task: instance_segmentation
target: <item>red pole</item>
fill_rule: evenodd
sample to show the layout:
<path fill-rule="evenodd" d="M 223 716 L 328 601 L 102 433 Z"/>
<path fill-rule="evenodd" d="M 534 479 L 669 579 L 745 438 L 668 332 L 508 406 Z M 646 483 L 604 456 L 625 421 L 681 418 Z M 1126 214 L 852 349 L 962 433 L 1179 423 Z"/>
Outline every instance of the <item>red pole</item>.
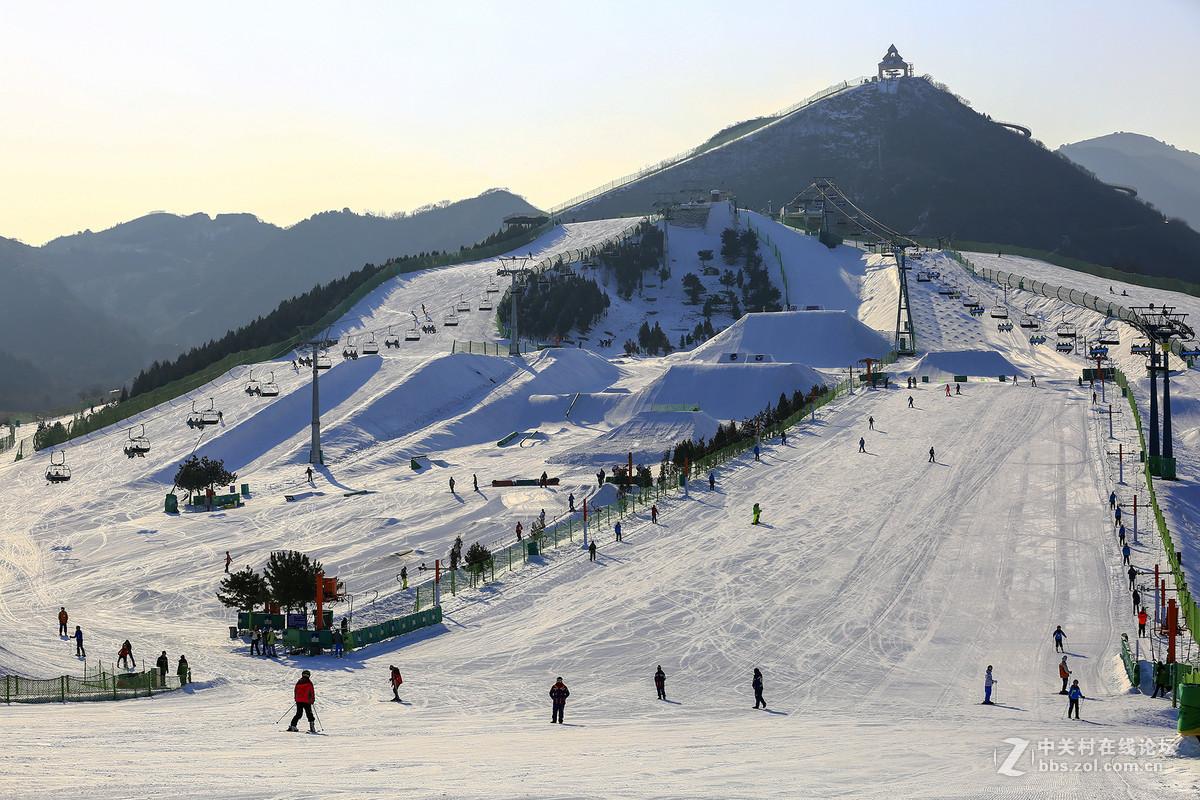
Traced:
<path fill-rule="evenodd" d="M 1159 565 L 1156 562 L 1154 569 L 1155 606 L 1155 622 L 1160 623 L 1160 610 L 1163 596 L 1161 590 Z"/>
<path fill-rule="evenodd" d="M 1167 618 L 1168 634 L 1169 639 L 1168 644 L 1167 663 L 1176 663 L 1176 655 L 1175 651 L 1177 630 L 1177 609 L 1176 600 L 1172 598 L 1168 602 Z"/>
<path fill-rule="evenodd" d="M 319 571 L 316 576 L 316 605 L 317 611 L 315 627 L 316 630 L 323 630 L 323 624 L 324 580 L 324 575 L 323 571 Z"/>

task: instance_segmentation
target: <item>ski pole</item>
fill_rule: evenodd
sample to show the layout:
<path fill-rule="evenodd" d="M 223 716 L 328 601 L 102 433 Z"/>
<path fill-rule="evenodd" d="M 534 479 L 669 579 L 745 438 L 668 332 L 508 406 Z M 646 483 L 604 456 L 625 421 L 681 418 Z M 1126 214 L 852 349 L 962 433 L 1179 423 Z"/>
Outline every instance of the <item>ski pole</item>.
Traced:
<path fill-rule="evenodd" d="M 323 732 L 323 724 L 320 719 L 319 715 L 314 708 L 313 711 L 318 726 Z"/>
<path fill-rule="evenodd" d="M 292 709 L 288 707 L 275 724 L 277 724 L 283 720 Z"/>

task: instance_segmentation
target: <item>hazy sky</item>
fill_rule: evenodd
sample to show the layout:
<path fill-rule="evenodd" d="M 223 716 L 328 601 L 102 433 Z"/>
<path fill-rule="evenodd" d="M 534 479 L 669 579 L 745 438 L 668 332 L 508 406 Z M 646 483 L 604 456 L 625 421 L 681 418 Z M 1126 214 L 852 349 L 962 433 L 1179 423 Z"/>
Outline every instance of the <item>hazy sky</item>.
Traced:
<path fill-rule="evenodd" d="M 777 110 L 839 80 L 872 73 L 888 44 L 994 118 L 1026 123 L 1050 147 L 1119 130 L 1140 132 L 1200 152 L 1196 43 L 1200 40 L 1200 0 L 898 0 L 843 3 L 666 1 L 610 2 L 263 2 L 4 2 L 0 6 L 0 234 L 34 243 L 85 228 L 98 230 L 150 211 L 247 211 L 284 225 L 331 207 L 391 212 L 503 185 L 545 207 L 702 141 L 728 123 Z"/>

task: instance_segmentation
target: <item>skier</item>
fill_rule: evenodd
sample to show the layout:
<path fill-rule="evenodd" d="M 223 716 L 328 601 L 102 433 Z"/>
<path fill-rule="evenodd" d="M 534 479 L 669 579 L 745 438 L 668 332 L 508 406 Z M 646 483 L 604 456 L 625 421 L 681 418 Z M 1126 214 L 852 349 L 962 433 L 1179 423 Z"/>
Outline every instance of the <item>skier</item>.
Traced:
<path fill-rule="evenodd" d="M 1133 607 L 1135 611 L 1140 607 L 1141 596 L 1139 591 L 1136 589 L 1134 589 L 1132 595 Z"/>
<path fill-rule="evenodd" d="M 908 407 L 910 408 L 914 408 L 914 401 L 913 397 L 910 394 L 908 397 Z"/>
<path fill-rule="evenodd" d="M 136 663 L 132 651 L 132 645 L 128 639 L 123 642 L 118 654 L 118 662 L 122 664 L 123 668 L 128 669 L 136 669 Z M 132 667 L 128 666 L 132 663 Z"/>
<path fill-rule="evenodd" d="M 187 685 L 190 681 L 190 668 L 185 656 L 181 655 L 177 665 L 176 672 L 181 688 Z"/>
<path fill-rule="evenodd" d="M 758 525 L 760 520 L 761 509 L 759 503 L 754 503 L 752 510 L 753 520 L 751 524 Z"/>
<path fill-rule="evenodd" d="M 523 537 L 522 538 L 523 528 L 522 524 L 519 520 L 516 525 L 516 535 L 517 541 L 521 541 Z"/>
<path fill-rule="evenodd" d="M 400 577 L 402 584 L 402 589 L 406 590 L 408 587 L 408 582 L 407 567 L 405 566 L 401 568 Z"/>
<path fill-rule="evenodd" d="M 473 489 L 475 492 L 479 492 L 479 486 L 478 482 L 477 475 L 473 473 L 472 475 L 473 485 Z"/>
<path fill-rule="evenodd" d="M 766 710 L 767 706 L 763 697 L 763 680 L 762 673 L 756 666 L 753 671 L 752 687 L 755 695 L 755 704 L 754 708 L 758 709 L 760 706 Z"/>
<path fill-rule="evenodd" d="M 998 683 L 993 674 L 993 668 L 990 664 L 986 669 L 984 684 L 985 698 L 982 704 L 989 705 L 994 704 L 991 698 L 994 686 Z"/>
<path fill-rule="evenodd" d="M 261 655 L 260 640 L 261 632 L 257 627 L 252 630 L 251 638 L 250 655 Z"/>
<path fill-rule="evenodd" d="M 306 474 L 307 480 L 310 484 L 314 483 L 314 473 L 312 467 L 308 466 L 306 469 Z"/>
<path fill-rule="evenodd" d="M 167 672 L 169 668 L 169 660 L 164 649 L 156 661 L 156 665 L 159 673 L 160 683 L 165 686 L 165 680 Z"/>
<path fill-rule="evenodd" d="M 708 477 L 710 491 L 715 490 L 715 472 L 710 471 Z"/>
<path fill-rule="evenodd" d="M 869 430 L 874 430 L 874 420 L 873 416 L 869 416 L 868 420 L 869 424 Z"/>
<path fill-rule="evenodd" d="M 1138 624 L 1138 636 L 1143 638 L 1146 634 L 1146 627 L 1148 620 L 1148 615 L 1145 607 L 1141 607 L 1137 614 Z"/>
<path fill-rule="evenodd" d="M 960 384 L 956 383 L 955 388 L 955 395 L 961 395 L 961 389 Z"/>
<path fill-rule="evenodd" d="M 1093 390 L 1092 397 L 1092 404 L 1096 404 L 1097 402 L 1097 393 Z"/>
<path fill-rule="evenodd" d="M 1067 666 L 1067 657 L 1064 655 L 1058 667 L 1058 672 L 1062 682 L 1062 687 L 1059 693 L 1065 696 L 1068 692 L 1068 679 L 1072 673 Z"/>
<path fill-rule="evenodd" d="M 1126 542 L 1126 530 L 1123 522 L 1118 529 L 1118 534 L 1119 542 L 1124 546 Z"/>
<path fill-rule="evenodd" d="M 1114 510 L 1116 505 L 1116 498 L 1115 491 L 1111 491 L 1109 497 L 1110 511 Z"/>
<path fill-rule="evenodd" d="M 865 438 L 861 437 L 860 436 L 859 447 L 858 453 L 866 453 L 865 446 Z"/>
<path fill-rule="evenodd" d="M 1135 582 L 1137 571 L 1134 566 L 1130 565 L 1127 574 L 1129 582 L 1129 587 L 1131 591 L 1135 588 Z"/>
<path fill-rule="evenodd" d="M 787 445 L 787 435 L 786 430 L 781 430 L 781 444 L 785 446 Z"/>
<path fill-rule="evenodd" d="M 931 446 L 929 450 L 929 456 L 928 463 L 936 463 L 935 449 Z"/>
<path fill-rule="evenodd" d="M 548 479 L 549 481 L 548 475 L 544 470 L 540 477 L 540 484 L 542 488 L 546 488 L 548 485 Z"/>
<path fill-rule="evenodd" d="M 403 681 L 400 671 L 395 665 L 391 665 L 389 681 L 393 691 L 393 702 L 402 702 L 398 695 L 398 690 Z"/>
<path fill-rule="evenodd" d="M 756 442 L 753 449 L 754 455 L 754 461 L 761 461 L 760 455 L 761 455 L 760 445 Z"/>
<path fill-rule="evenodd" d="M 228 575 L 230 566 L 232 562 L 232 558 L 229 551 L 227 549 L 225 556 L 225 562 L 224 571 Z"/>
<path fill-rule="evenodd" d="M 455 495 L 455 480 L 452 475 L 448 480 L 450 492 Z"/>
<path fill-rule="evenodd" d="M 1037 385 L 1036 380 L 1036 376 L 1032 375 L 1030 377 L 1030 381 L 1031 387 L 1036 387 Z"/>
<path fill-rule="evenodd" d="M 1120 525 L 1121 523 L 1123 511 L 1121 505 L 1118 504 L 1116 507 L 1114 514 L 1115 514 L 1115 525 Z"/>
<path fill-rule="evenodd" d="M 619 521 L 615 523 L 614 528 L 615 538 L 616 542 L 622 542 L 622 527 Z"/>
<path fill-rule="evenodd" d="M 312 706 L 315 702 L 315 688 L 310 678 L 310 670 L 304 670 L 301 677 L 295 685 L 294 690 L 294 699 L 296 706 L 296 712 L 287 730 L 291 732 L 298 732 L 297 724 L 302 715 L 306 715 L 308 720 L 310 733 L 316 733 L 315 723 Z"/>
<path fill-rule="evenodd" d="M 83 633 L 80 626 L 76 625 L 74 633 L 74 638 L 76 642 L 76 650 L 77 657 L 82 657 L 86 658 L 86 652 L 83 645 Z"/>
<path fill-rule="evenodd" d="M 332 634 L 332 639 L 334 654 L 334 658 L 342 658 L 344 651 L 344 635 L 340 629 L 335 629 Z"/>
<path fill-rule="evenodd" d="M 652 524 L 657 524 L 658 514 L 657 504 L 652 504 L 650 511 L 651 511 L 651 516 Z"/>
<path fill-rule="evenodd" d="M 1122 546 L 1123 565 L 1130 565 L 1130 561 L 1131 549 L 1127 543 Z"/>
<path fill-rule="evenodd" d="M 654 675 L 654 681 L 656 688 L 658 699 L 665 701 L 667 699 L 665 693 L 665 680 L 666 676 L 660 664 L 658 666 Z"/>
<path fill-rule="evenodd" d="M 575 506 L 575 499 L 573 493 L 571 493 L 568 498 L 569 508 L 569 512 L 572 513 L 576 511 Z"/>
<path fill-rule="evenodd" d="M 588 550 L 589 552 L 589 560 L 593 562 L 596 561 L 596 557 L 597 547 L 594 538 L 589 544 Z"/>
<path fill-rule="evenodd" d="M 950 397 L 951 395 L 949 384 L 945 384 L 945 391 L 946 397 Z"/>
<path fill-rule="evenodd" d="M 602 488 L 604 483 L 605 477 L 605 471 L 602 467 L 597 473 L 598 486 Z"/>
<path fill-rule="evenodd" d="M 1078 680 L 1074 680 L 1068 693 L 1069 701 L 1068 705 L 1067 718 L 1070 719 L 1073 710 L 1076 720 L 1080 720 L 1079 711 L 1079 701 L 1084 698 Z"/>
<path fill-rule="evenodd" d="M 556 683 L 551 688 L 549 694 L 552 700 L 552 724 L 556 722 L 563 725 L 563 716 L 566 701 L 570 693 L 561 676 L 556 679 Z"/>
<path fill-rule="evenodd" d="M 1056 626 L 1056 628 L 1052 635 L 1054 640 L 1056 652 L 1064 652 L 1063 641 L 1067 636 L 1060 626 Z"/>
<path fill-rule="evenodd" d="M 276 638 L 276 634 L 272 627 L 268 627 L 265 632 L 264 637 L 264 655 L 273 657 L 277 656 L 276 645 L 275 647 Z"/>
<path fill-rule="evenodd" d="M 67 626 L 68 618 L 68 614 L 65 609 L 65 607 L 60 607 L 60 611 L 58 612 L 59 634 L 60 638 L 67 638 L 68 636 Z"/>

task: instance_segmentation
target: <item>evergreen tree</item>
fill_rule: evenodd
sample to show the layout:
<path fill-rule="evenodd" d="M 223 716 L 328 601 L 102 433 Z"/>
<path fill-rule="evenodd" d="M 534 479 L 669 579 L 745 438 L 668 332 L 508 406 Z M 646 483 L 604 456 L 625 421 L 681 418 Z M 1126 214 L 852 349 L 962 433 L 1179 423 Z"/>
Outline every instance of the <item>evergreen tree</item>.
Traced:
<path fill-rule="evenodd" d="M 225 606 L 245 611 L 250 611 L 268 601 L 269 591 L 266 579 L 248 566 L 242 570 L 226 575 L 217 594 L 217 599 Z"/>
<path fill-rule="evenodd" d="M 310 561 L 308 555 L 297 551 L 284 550 L 272 552 L 264 572 L 265 579 L 270 588 L 270 595 L 273 600 L 288 609 L 297 608 L 306 609 L 308 603 L 315 602 L 317 573 L 323 570 L 320 562 Z"/>

